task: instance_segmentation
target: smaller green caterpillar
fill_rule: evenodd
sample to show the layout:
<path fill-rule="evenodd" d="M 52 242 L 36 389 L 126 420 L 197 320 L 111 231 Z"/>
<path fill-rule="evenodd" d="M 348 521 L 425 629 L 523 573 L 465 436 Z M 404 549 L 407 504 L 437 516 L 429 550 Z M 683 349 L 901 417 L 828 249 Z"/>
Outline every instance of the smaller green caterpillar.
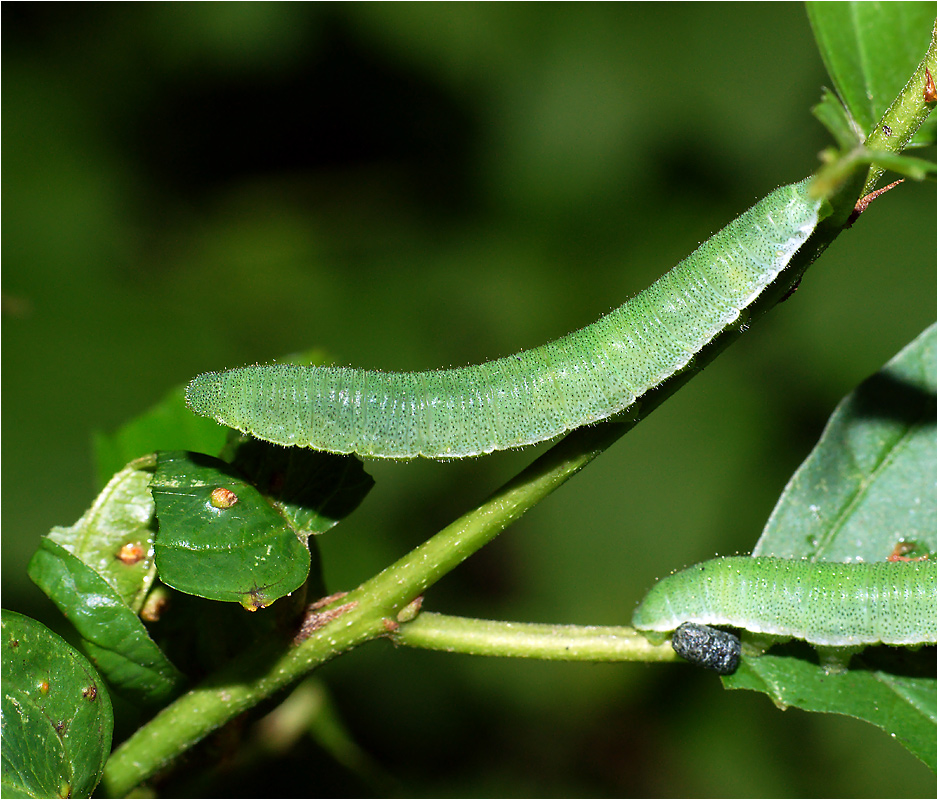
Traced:
<path fill-rule="evenodd" d="M 836 668 L 855 651 L 871 644 L 910 646 L 935 643 L 938 638 L 938 567 L 933 559 L 905 562 L 845 563 L 742 556 L 718 558 L 691 567 L 659 581 L 634 611 L 632 625 L 653 641 L 661 641 L 685 623 L 695 623 L 694 632 L 703 639 L 702 656 L 690 655 L 693 662 L 713 668 L 707 660 L 727 645 L 716 639 L 708 640 L 699 626 L 725 626 L 743 630 L 745 640 L 758 648 L 780 640 L 801 639 L 817 648 L 828 667 Z M 687 630 L 678 639 L 686 638 Z"/>

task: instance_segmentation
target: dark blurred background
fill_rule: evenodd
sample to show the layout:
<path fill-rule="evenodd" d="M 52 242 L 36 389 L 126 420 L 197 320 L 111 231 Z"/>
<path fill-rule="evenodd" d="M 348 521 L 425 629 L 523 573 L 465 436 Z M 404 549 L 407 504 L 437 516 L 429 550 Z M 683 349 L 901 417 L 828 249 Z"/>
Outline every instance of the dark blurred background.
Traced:
<path fill-rule="evenodd" d="M 462 365 L 537 345 L 590 322 L 637 292 L 770 189 L 810 174 L 829 138 L 808 112 L 827 80 L 802 6 L 794 4 L 17 4 L 3 8 L 3 605 L 62 628 L 57 612 L 27 579 L 24 568 L 41 534 L 76 521 L 100 489 L 91 456 L 92 434 L 112 431 L 198 372 L 270 360 L 318 345 L 340 363 L 397 370 Z M 811 448 L 836 402 L 935 319 L 935 186 L 907 184 L 879 201 L 809 272 L 799 291 L 623 441 L 431 591 L 426 608 L 475 616 L 560 623 L 623 624 L 654 579 L 690 562 L 751 549 L 785 482 Z M 884 733 L 856 720 L 776 710 L 764 695 L 722 691 L 717 679 L 686 666 L 550 664 L 399 650 L 383 642 L 364 647 L 321 670 L 352 733 L 409 794 L 433 796 L 932 796 L 935 778 Z M 359 512 L 320 540 L 329 590 L 350 589 L 478 502 L 541 452 L 531 449 L 460 462 L 368 463 L 378 485 Z M 288 759 L 236 780 L 242 796 L 357 795 L 367 790 L 308 741 Z"/>

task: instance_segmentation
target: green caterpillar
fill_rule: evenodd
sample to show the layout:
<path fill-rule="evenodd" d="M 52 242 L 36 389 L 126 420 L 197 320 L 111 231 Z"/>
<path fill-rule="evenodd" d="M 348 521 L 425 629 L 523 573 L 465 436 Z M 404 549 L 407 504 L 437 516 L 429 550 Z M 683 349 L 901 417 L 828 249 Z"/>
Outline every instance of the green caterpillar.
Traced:
<path fill-rule="evenodd" d="M 545 345 L 487 363 L 456 369 L 393 373 L 348 368 L 261 365 L 199 375 L 187 387 L 186 398 L 192 411 L 275 444 L 385 458 L 458 458 L 537 443 L 619 413 L 664 380 L 685 368 L 708 342 L 739 320 L 742 311 L 775 279 L 816 228 L 824 201 L 810 197 L 807 180 L 777 189 L 701 245 L 696 251 L 642 292 L 591 325 Z"/>
<path fill-rule="evenodd" d="M 744 556 L 719 558 L 699 564 L 660 580 L 634 611 L 632 625 L 653 641 L 663 641 L 666 635 L 691 622 L 699 634 L 700 626 L 728 626 L 754 635 L 755 645 L 794 638 L 806 641 L 836 658 L 838 648 L 847 654 L 868 645 L 881 644 L 903 646 L 937 643 L 938 633 L 938 570 L 935 559 L 905 562 L 845 563 Z M 703 646 L 698 646 L 691 660 L 711 668 L 721 657 L 721 648 L 729 646 L 714 639 L 710 644 L 704 638 Z M 679 638 L 686 638 L 687 628 Z"/>

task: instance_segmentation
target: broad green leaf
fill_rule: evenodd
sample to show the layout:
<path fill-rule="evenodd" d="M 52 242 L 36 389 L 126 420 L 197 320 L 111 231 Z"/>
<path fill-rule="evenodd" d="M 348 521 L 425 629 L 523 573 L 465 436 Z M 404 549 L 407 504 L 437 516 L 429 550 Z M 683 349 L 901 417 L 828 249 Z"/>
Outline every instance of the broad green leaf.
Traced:
<path fill-rule="evenodd" d="M 925 54 L 935 19 L 935 4 L 927 2 L 868 3 L 864 2 L 811 2 L 806 4 L 809 18 L 824 63 L 847 110 L 863 131 L 867 136 L 905 84 Z M 935 119 L 933 115 L 913 138 L 912 144 L 926 144 L 935 140 Z"/>
<path fill-rule="evenodd" d="M 156 570 L 152 540 L 155 523 L 155 508 L 148 486 L 155 459 L 138 459 L 113 477 L 88 511 L 73 527 L 55 527 L 42 541 L 28 568 L 29 576 L 56 604 L 82 636 L 83 646 L 113 687 L 139 703 L 163 703 L 182 689 L 185 679 L 154 643 L 138 615 L 155 578 Z"/>
<path fill-rule="evenodd" d="M 888 648 L 877 648 L 862 657 L 868 661 L 862 669 L 852 669 L 829 675 L 819 666 L 806 658 L 784 656 L 771 653 L 756 657 L 743 656 L 741 665 L 735 674 L 722 678 L 728 689 L 748 689 L 765 693 L 782 709 L 793 706 L 810 711 L 842 714 L 865 720 L 881 728 L 934 770 L 937 766 L 935 741 L 936 703 L 933 647 L 930 658 L 922 660 L 917 653 L 901 650 L 897 652 L 908 661 L 900 672 L 895 669 L 895 652 L 887 653 L 887 670 L 876 669 L 875 657 Z"/>
<path fill-rule="evenodd" d="M 181 691 L 187 680 L 166 657 L 150 636 L 140 619 L 106 580 L 65 548 L 48 537 L 44 537 L 28 566 L 29 577 L 52 599 L 81 635 L 83 647 L 114 688 L 136 701 L 145 704 L 163 703 Z"/>
<path fill-rule="evenodd" d="M 160 467 L 151 485 L 159 512 L 160 532 L 155 546 L 161 578 L 174 588 L 211 599 L 236 600 L 253 611 L 296 589 L 313 567 L 317 588 L 321 584 L 317 548 L 307 548 L 307 536 L 327 531 L 357 507 L 375 483 L 358 459 L 297 448 L 279 448 L 234 433 L 224 453 L 233 463 L 189 453 L 160 453 Z M 215 490 L 231 492 L 236 501 L 229 507 L 220 507 L 210 494 Z"/>
<path fill-rule="evenodd" d="M 175 451 L 159 454 L 157 470 L 151 482 L 160 527 L 155 543 L 157 567 L 163 582 L 181 591 L 209 599 L 238 602 L 251 611 L 264 607 L 295 590 L 305 581 L 310 569 L 310 553 L 304 538 L 295 532 L 281 513 L 227 462 L 204 455 Z"/>
<path fill-rule="evenodd" d="M 932 325 L 875 375 L 865 381 L 837 406 L 815 449 L 790 479 L 752 554 L 840 561 L 862 560 L 871 561 L 886 560 L 901 543 L 917 543 L 922 550 L 936 551 L 936 508 L 936 328 Z"/>
<path fill-rule="evenodd" d="M 98 573 L 120 597 L 124 604 L 138 613 L 156 576 L 152 541 L 155 528 L 155 508 L 148 487 L 155 458 L 129 464 L 113 476 L 89 509 L 76 524 L 70 527 L 54 527 L 48 536 Z"/>
<path fill-rule="evenodd" d="M 62 639 L 34 620 L 11 611 L 2 611 L 2 647 L 3 695 L 0 710 L 2 738 L 2 797 L 89 797 L 99 782 L 110 750 L 113 722 L 111 703 L 106 688 L 99 675 L 84 657 Z"/>
<path fill-rule="evenodd" d="M 753 554 L 842 561 L 878 561 L 909 548 L 936 553 L 936 328 L 934 324 L 837 406 L 816 447 L 789 482 Z M 744 668 L 723 681 L 728 688 L 748 688 L 768 693 L 777 703 L 862 718 L 885 729 L 934 768 L 936 687 L 933 646 L 914 651 L 897 648 L 878 648 L 878 671 L 863 665 L 873 651 L 866 651 L 842 674 L 830 675 L 813 662 L 794 656 L 771 655 L 744 659 Z"/>

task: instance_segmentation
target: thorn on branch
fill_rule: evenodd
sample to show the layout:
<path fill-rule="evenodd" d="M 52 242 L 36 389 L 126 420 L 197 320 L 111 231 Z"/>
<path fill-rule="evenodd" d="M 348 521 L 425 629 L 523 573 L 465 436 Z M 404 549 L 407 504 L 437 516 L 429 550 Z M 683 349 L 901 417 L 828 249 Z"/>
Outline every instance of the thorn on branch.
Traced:
<path fill-rule="evenodd" d="M 904 181 L 904 179 L 900 179 L 888 185 L 870 193 L 858 200 L 845 225 L 844 229 L 850 228 L 859 217 L 873 201 L 886 192 L 892 189 Z"/>

